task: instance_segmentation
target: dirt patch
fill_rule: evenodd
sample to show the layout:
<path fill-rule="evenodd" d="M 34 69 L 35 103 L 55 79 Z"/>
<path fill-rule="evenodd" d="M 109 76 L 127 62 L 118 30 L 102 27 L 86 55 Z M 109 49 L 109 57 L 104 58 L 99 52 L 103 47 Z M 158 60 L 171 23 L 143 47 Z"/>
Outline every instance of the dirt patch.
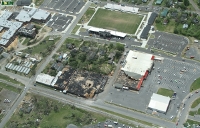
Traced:
<path fill-rule="evenodd" d="M 16 93 L 12 91 L 10 91 L 6 89 L 2 89 L 0 93 L 0 109 L 2 110 L 6 110 L 10 107 L 11 107 L 13 103 L 16 99 L 16 98 L 19 94 Z M 5 103 L 4 100 L 7 99 L 11 102 L 8 103 Z"/>
<path fill-rule="evenodd" d="M 16 49 L 18 44 L 18 38 L 16 37 L 14 41 L 5 49 L 8 51 L 9 51 L 13 48 Z"/>

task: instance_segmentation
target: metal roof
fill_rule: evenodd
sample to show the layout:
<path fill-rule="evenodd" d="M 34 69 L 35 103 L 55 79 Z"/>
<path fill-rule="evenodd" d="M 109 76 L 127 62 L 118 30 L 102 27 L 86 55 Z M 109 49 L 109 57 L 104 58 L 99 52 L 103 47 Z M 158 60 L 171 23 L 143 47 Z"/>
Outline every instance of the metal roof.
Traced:
<path fill-rule="evenodd" d="M 157 13 L 153 12 L 152 11 L 150 18 L 148 20 L 148 25 L 153 25 L 154 22 L 157 16 Z"/>
<path fill-rule="evenodd" d="M 170 101 L 170 97 L 163 96 L 155 93 L 154 92 L 151 98 L 150 102 L 148 106 L 149 108 L 163 112 L 166 112 Z"/>
<path fill-rule="evenodd" d="M 27 22 L 31 21 L 31 17 L 30 16 L 27 12 L 28 11 L 22 10 L 20 12 L 15 19 L 21 22 Z"/>
<path fill-rule="evenodd" d="M 38 9 L 37 10 L 33 16 L 31 17 L 34 19 L 40 20 L 44 20 L 47 19 L 50 14 L 50 13 L 44 10 Z"/>
<path fill-rule="evenodd" d="M 47 85 L 51 85 L 52 81 L 53 81 L 54 77 L 47 74 L 40 73 L 36 78 L 36 82 L 41 83 Z"/>
<path fill-rule="evenodd" d="M 122 70 L 128 75 L 129 73 L 130 75 L 130 72 L 136 73 L 134 75 L 138 74 L 139 75 L 143 76 L 147 70 L 149 70 L 152 66 L 153 65 L 152 54 L 150 54 L 134 51 L 130 50 L 125 60 L 124 68 L 123 66 L 121 69 Z"/>
<path fill-rule="evenodd" d="M 143 30 L 140 36 L 141 38 L 146 39 L 148 38 L 148 34 L 150 30 L 151 26 L 149 25 L 147 25 Z"/>
<path fill-rule="evenodd" d="M 1 37 L 0 44 L 2 45 L 6 45 L 11 37 L 15 34 L 18 29 L 22 26 L 22 23 L 21 22 L 13 21 L 8 21 L 8 19 L 12 14 L 12 12 L 6 11 L 4 11 L 2 15 L 0 17 L 0 27 L 3 28 L 7 28 L 8 30 L 4 33 L 3 34 Z"/>

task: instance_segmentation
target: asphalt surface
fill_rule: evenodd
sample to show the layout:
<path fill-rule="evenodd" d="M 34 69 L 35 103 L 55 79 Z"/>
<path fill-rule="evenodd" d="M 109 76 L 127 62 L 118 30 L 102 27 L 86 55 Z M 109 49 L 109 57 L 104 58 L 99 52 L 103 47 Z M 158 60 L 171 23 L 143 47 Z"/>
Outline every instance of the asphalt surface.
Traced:
<path fill-rule="evenodd" d="M 187 38 L 186 38 L 183 36 L 173 34 L 162 32 L 156 31 L 153 35 L 156 37 L 153 39 L 149 39 L 148 43 L 147 43 L 151 48 L 160 50 L 172 53 L 173 54 L 178 54 L 180 55 L 183 50 L 189 42 L 188 42 Z"/>
<path fill-rule="evenodd" d="M 84 5 L 85 4 L 84 0 L 72 0 L 74 1 L 70 0 L 52 0 L 48 1 L 50 0 L 45 0 L 43 4 L 39 7 L 42 8 L 48 9 L 52 11 L 57 11 L 68 14 L 74 14 L 79 13 L 81 9 Z"/>
<path fill-rule="evenodd" d="M 56 14 L 50 19 L 51 20 L 47 22 L 47 26 L 52 28 L 56 31 L 62 32 L 63 31 L 70 25 L 73 19 L 73 17 L 71 16 L 67 16 L 63 14 Z"/>

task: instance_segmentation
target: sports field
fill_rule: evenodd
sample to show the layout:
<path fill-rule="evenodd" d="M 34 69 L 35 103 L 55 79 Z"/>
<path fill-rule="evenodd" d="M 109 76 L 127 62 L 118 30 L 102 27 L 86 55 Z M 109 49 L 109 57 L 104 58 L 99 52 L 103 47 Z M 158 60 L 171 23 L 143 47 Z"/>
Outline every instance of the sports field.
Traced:
<path fill-rule="evenodd" d="M 132 34 L 134 34 L 136 31 L 143 17 L 143 16 L 138 15 L 134 14 L 126 13 L 118 11 L 112 11 L 104 9 L 98 9 L 98 10 L 92 19 L 89 23 L 88 25 L 91 26 L 107 29 L 114 30 L 121 32 Z"/>

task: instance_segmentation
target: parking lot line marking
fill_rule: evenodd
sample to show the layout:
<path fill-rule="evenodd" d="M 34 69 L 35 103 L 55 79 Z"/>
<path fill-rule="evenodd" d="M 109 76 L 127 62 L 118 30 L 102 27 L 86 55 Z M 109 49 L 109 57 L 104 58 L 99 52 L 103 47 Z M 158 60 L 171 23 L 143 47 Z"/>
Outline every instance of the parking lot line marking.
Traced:
<path fill-rule="evenodd" d="M 66 11 L 69 7 L 69 6 L 75 1 L 71 1 L 71 3 L 67 6 Z"/>

